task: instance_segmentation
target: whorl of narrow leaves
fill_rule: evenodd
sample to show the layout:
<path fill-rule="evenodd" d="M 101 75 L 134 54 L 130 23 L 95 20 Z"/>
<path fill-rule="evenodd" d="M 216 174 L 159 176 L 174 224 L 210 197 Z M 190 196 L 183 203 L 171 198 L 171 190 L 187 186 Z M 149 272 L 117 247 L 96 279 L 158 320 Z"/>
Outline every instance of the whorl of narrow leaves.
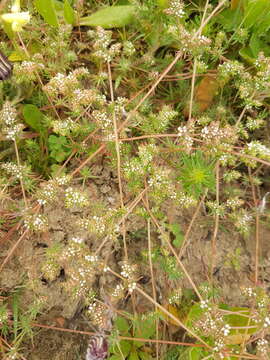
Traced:
<path fill-rule="evenodd" d="M 87 350 L 86 356 L 86 360 L 103 360 L 107 358 L 108 354 L 108 345 L 107 341 L 104 336 L 100 335 L 95 335 L 90 338 L 89 344 Z"/>

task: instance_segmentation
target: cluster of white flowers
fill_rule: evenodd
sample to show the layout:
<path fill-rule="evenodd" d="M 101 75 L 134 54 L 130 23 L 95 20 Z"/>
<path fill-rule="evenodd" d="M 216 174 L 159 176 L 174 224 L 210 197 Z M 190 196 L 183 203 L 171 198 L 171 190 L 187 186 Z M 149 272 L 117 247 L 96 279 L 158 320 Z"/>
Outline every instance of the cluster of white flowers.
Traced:
<path fill-rule="evenodd" d="M 193 140 L 190 133 L 190 129 L 186 126 L 181 126 L 179 127 L 178 128 L 178 135 L 180 138 L 180 146 L 181 144 L 184 148 L 183 150 L 187 152 L 188 153 L 192 150 L 192 146 L 194 141 Z"/>
<path fill-rule="evenodd" d="M 132 56 L 136 51 L 136 50 L 132 42 L 130 41 L 124 41 L 123 44 L 123 51 L 124 55 L 128 56 Z"/>
<path fill-rule="evenodd" d="M 106 104 L 106 97 L 95 90 L 89 89 L 82 89 L 78 88 L 73 91 L 73 92 L 70 97 L 69 101 L 71 109 L 75 111 L 77 111 L 81 110 L 83 106 L 88 106 L 92 104 L 102 105 Z"/>
<path fill-rule="evenodd" d="M 135 290 L 137 285 L 136 282 L 132 282 L 128 284 L 128 292 L 131 293 Z"/>
<path fill-rule="evenodd" d="M 56 200 L 57 198 L 58 189 L 54 181 L 50 180 L 44 185 L 42 189 L 37 192 L 38 202 L 40 205 L 44 205 L 48 203 L 50 203 Z"/>
<path fill-rule="evenodd" d="M 124 97 L 119 97 L 113 102 L 110 103 L 113 105 L 114 110 L 116 114 L 122 116 L 126 114 L 125 108 L 126 102 L 127 104 L 128 99 Z"/>
<path fill-rule="evenodd" d="M 242 176 L 241 173 L 235 170 L 230 170 L 232 171 L 228 171 L 224 173 L 223 178 L 226 183 L 231 182 L 231 181 L 239 179 Z"/>
<path fill-rule="evenodd" d="M 115 43 L 111 45 L 112 41 L 112 32 L 110 31 L 105 30 L 101 27 L 97 27 L 97 31 L 91 30 L 87 32 L 90 37 L 95 39 L 95 41 L 93 45 L 95 51 L 93 55 L 107 62 L 110 62 L 115 56 L 119 54 L 122 46 L 120 43 Z"/>
<path fill-rule="evenodd" d="M 229 142 L 233 142 L 235 138 L 234 133 L 235 133 L 233 129 L 229 126 L 227 126 L 223 128 L 220 127 L 220 123 L 217 121 L 215 121 L 213 122 L 207 126 L 203 127 L 201 131 L 201 137 L 209 144 L 215 143 L 219 143 L 221 140 L 225 140 L 225 139 Z"/>
<path fill-rule="evenodd" d="M 124 163 L 123 166 L 124 175 L 129 179 L 134 179 L 134 176 L 138 177 L 139 176 L 143 176 L 145 171 L 145 168 L 139 158 L 134 158 Z"/>
<path fill-rule="evenodd" d="M 268 316 L 266 316 L 264 320 L 263 327 L 266 328 L 270 327 L 270 317 Z"/>
<path fill-rule="evenodd" d="M 169 297 L 168 300 L 170 305 L 171 304 L 179 304 L 180 301 L 182 297 L 182 289 L 180 288 L 174 291 L 173 292 Z"/>
<path fill-rule="evenodd" d="M 85 68 L 78 68 L 72 72 L 67 75 L 61 73 L 57 73 L 44 87 L 44 90 L 50 94 L 50 95 L 59 96 L 59 95 L 68 96 L 72 95 L 75 89 L 79 88 L 79 82 L 78 78 L 79 78 L 88 74 L 88 70 Z"/>
<path fill-rule="evenodd" d="M 186 52 L 190 52 L 196 54 L 196 56 L 200 56 L 201 55 L 208 49 L 209 49 L 211 42 L 211 40 L 205 36 L 201 35 L 197 35 L 196 30 L 189 32 L 184 25 L 180 25 L 176 28 L 170 27 L 170 32 L 174 35 L 178 37 L 178 38 L 181 42 L 182 48 L 181 46 L 181 51 Z"/>
<path fill-rule="evenodd" d="M 235 220 L 234 224 L 239 231 L 243 234 L 247 234 L 250 228 L 251 223 L 253 218 L 251 214 L 249 214 L 243 209 L 241 209 L 238 213 L 233 215 L 233 219 Z"/>
<path fill-rule="evenodd" d="M 214 345 L 215 346 L 211 349 L 215 352 L 219 353 L 225 346 L 224 340 L 220 338 L 221 339 L 215 339 Z"/>
<path fill-rule="evenodd" d="M 25 174 L 26 176 L 27 171 L 27 167 L 26 166 L 18 165 L 14 163 L 10 162 L 7 162 L 0 165 L 3 170 L 9 175 L 13 176 L 16 179 L 22 179 Z"/>
<path fill-rule="evenodd" d="M 13 126 L 16 122 L 17 112 L 14 106 L 8 101 L 6 101 L 3 105 L 2 109 L 0 112 L 0 122 L 4 124 L 6 126 Z"/>
<path fill-rule="evenodd" d="M 133 279 L 136 272 L 136 265 L 131 265 L 126 262 L 124 262 L 121 267 L 121 274 L 124 278 L 129 279 Z"/>
<path fill-rule="evenodd" d="M 92 115 L 97 122 L 98 126 L 103 130 L 112 130 L 113 128 L 113 123 L 112 118 L 108 116 L 108 114 L 104 111 L 100 111 L 97 110 L 93 111 Z"/>
<path fill-rule="evenodd" d="M 79 126 L 75 121 L 70 118 L 68 118 L 64 120 L 56 120 L 52 122 L 53 129 L 54 133 L 60 134 L 60 135 L 64 136 L 68 135 L 79 128 Z"/>
<path fill-rule="evenodd" d="M 79 256 L 81 253 L 81 247 L 78 245 L 82 245 L 71 241 L 69 245 L 67 246 L 66 246 L 61 255 L 60 260 L 62 260 L 64 261 L 69 258 L 79 257 Z"/>
<path fill-rule="evenodd" d="M 44 64 L 40 63 L 38 63 L 31 61 L 23 61 L 20 65 L 21 69 L 24 73 L 28 75 L 32 75 L 32 73 L 39 70 L 43 70 L 45 68 Z"/>
<path fill-rule="evenodd" d="M 48 261 L 50 262 L 46 262 L 42 267 L 41 270 L 44 275 L 44 276 L 47 280 L 52 281 L 56 279 L 59 275 L 60 271 L 60 269 L 59 265 L 52 261 Z"/>
<path fill-rule="evenodd" d="M 69 269 L 68 273 L 70 278 L 69 280 L 70 281 L 65 284 L 66 288 L 70 291 L 70 289 L 75 290 L 74 296 L 78 297 L 84 295 L 89 291 L 89 286 L 92 282 L 93 276 L 93 271 L 91 267 L 81 266 L 82 265 L 78 263 L 77 262 L 76 267 Z"/>
<path fill-rule="evenodd" d="M 188 208 L 188 207 L 196 205 L 197 201 L 194 197 L 188 195 L 183 192 L 179 192 L 176 197 L 179 202 L 179 205 L 184 208 Z"/>
<path fill-rule="evenodd" d="M 253 141 L 249 143 L 248 142 L 247 147 L 245 153 L 251 154 L 253 156 L 257 156 L 263 158 L 269 159 L 270 157 L 270 149 L 265 146 L 258 141 Z"/>
<path fill-rule="evenodd" d="M 225 337 L 229 335 L 231 330 L 231 326 L 229 324 L 225 324 L 222 328 L 221 331 Z"/>
<path fill-rule="evenodd" d="M 237 61 L 228 61 L 221 64 L 218 67 L 218 71 L 220 76 L 226 78 L 226 79 L 229 78 L 237 76 L 239 76 L 243 73 L 244 69 L 244 68 L 243 64 L 242 64 Z"/>
<path fill-rule="evenodd" d="M 179 112 L 172 110 L 170 106 L 165 105 L 159 113 L 158 112 L 159 125 L 161 129 L 161 131 L 165 130 L 168 126 L 171 120 L 177 116 Z"/>
<path fill-rule="evenodd" d="M 103 217 L 94 215 L 95 216 L 92 216 L 88 229 L 89 231 L 97 234 L 100 235 L 104 234 L 106 230 L 106 225 L 105 221 Z"/>
<path fill-rule="evenodd" d="M 66 185 L 70 182 L 71 178 L 71 176 L 66 174 L 61 174 L 63 175 L 60 175 L 54 178 L 53 180 L 59 185 Z"/>
<path fill-rule="evenodd" d="M 226 204 L 227 207 L 233 210 L 234 210 L 239 207 L 243 205 L 244 201 L 238 197 L 232 197 L 234 198 L 227 199 Z"/>
<path fill-rule="evenodd" d="M 244 295 L 250 298 L 256 297 L 256 293 L 257 294 L 255 290 L 253 288 L 249 287 L 244 287 L 242 290 Z"/>
<path fill-rule="evenodd" d="M 83 229 L 88 231 L 91 233 L 98 235 L 104 235 L 104 234 L 108 228 L 107 227 L 105 218 L 101 216 L 93 215 L 90 220 L 89 218 L 79 219 L 77 223 L 79 228 L 83 228 Z"/>
<path fill-rule="evenodd" d="M 86 194 L 81 191 L 75 189 L 71 187 L 70 187 L 65 190 L 65 204 L 67 208 L 78 207 L 84 207 L 89 205 L 89 200 Z"/>
<path fill-rule="evenodd" d="M 153 144 L 149 144 L 147 145 L 140 145 L 138 149 L 138 154 L 141 162 L 144 167 L 147 167 L 153 160 L 155 154 L 157 154 L 158 150 L 157 146 Z"/>
<path fill-rule="evenodd" d="M 84 239 L 83 239 L 79 237 L 72 237 L 71 240 L 71 242 L 73 242 L 77 244 L 83 244 L 84 243 Z"/>
<path fill-rule="evenodd" d="M 153 174 L 149 177 L 148 182 L 149 187 L 153 187 L 154 189 L 158 191 L 164 189 L 162 190 L 166 190 L 171 183 L 170 184 L 169 175 L 169 170 L 167 169 L 159 168 L 155 168 L 155 171 L 153 171 Z"/>
<path fill-rule="evenodd" d="M 258 129 L 263 126 L 265 122 L 264 121 L 263 119 L 259 118 L 255 118 L 247 117 L 246 126 L 246 127 L 251 131 Z"/>
<path fill-rule="evenodd" d="M 266 308 L 269 302 L 269 298 L 267 297 L 262 297 L 258 299 L 257 304 L 258 308 L 261 309 Z"/>
<path fill-rule="evenodd" d="M 46 231 L 48 227 L 48 220 L 46 216 L 42 214 L 33 214 L 35 215 L 30 215 L 25 218 L 24 223 L 25 227 L 28 229 L 39 232 Z"/>
<path fill-rule="evenodd" d="M 85 255 L 84 258 L 85 260 L 93 265 L 98 264 L 96 263 L 100 263 L 101 260 L 100 259 L 97 255 Z"/>
<path fill-rule="evenodd" d="M 6 101 L 3 105 L 2 109 L 0 112 L 0 126 L 1 124 L 3 134 L 5 135 L 7 140 L 15 140 L 21 133 L 24 127 L 23 124 L 17 123 L 16 119 L 17 115 L 17 112 L 15 108 L 10 102 Z"/>
<path fill-rule="evenodd" d="M 258 339 L 257 342 L 257 346 L 256 351 L 257 349 L 257 355 L 265 356 L 269 355 L 269 350 L 270 352 L 269 346 L 269 342 L 265 339 Z"/>
<path fill-rule="evenodd" d="M 207 206 L 210 210 L 213 215 L 224 216 L 225 212 L 225 205 L 223 204 L 218 204 L 217 202 L 213 201 L 207 201 L 206 204 Z"/>
<path fill-rule="evenodd" d="M 179 0 L 170 0 L 169 5 L 169 6 L 165 11 L 167 14 L 172 15 L 173 15 L 179 18 L 183 18 L 185 15 L 184 8 L 184 4 Z"/>
<path fill-rule="evenodd" d="M 210 311 L 211 310 L 211 306 L 208 299 L 204 300 L 201 300 L 200 304 L 200 308 L 203 309 Z"/>
<path fill-rule="evenodd" d="M 122 297 L 123 293 L 125 288 L 123 284 L 117 284 L 113 291 L 112 290 L 111 296 L 115 298 L 119 298 Z"/>
<path fill-rule="evenodd" d="M 91 320 L 93 324 L 97 326 L 101 329 L 104 328 L 105 323 L 105 319 L 106 315 L 108 312 L 108 310 L 105 305 L 102 304 L 97 302 L 94 302 L 89 305 L 87 313 Z"/>

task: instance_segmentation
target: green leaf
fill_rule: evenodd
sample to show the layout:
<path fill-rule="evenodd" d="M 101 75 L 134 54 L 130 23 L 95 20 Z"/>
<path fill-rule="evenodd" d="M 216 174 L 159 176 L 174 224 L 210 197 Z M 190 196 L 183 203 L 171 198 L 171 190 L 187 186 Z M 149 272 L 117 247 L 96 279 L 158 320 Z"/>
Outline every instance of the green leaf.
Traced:
<path fill-rule="evenodd" d="M 169 5 L 169 1 L 167 0 L 155 0 L 157 1 L 157 5 L 161 8 L 164 9 L 168 7 Z"/>
<path fill-rule="evenodd" d="M 249 46 L 252 52 L 254 58 L 256 58 L 258 55 L 261 50 L 262 52 L 263 45 L 264 47 L 264 42 L 258 37 L 257 33 L 253 33 L 250 39 L 250 41 Z"/>
<path fill-rule="evenodd" d="M 71 5 L 70 4 L 69 0 L 64 0 L 64 17 L 67 23 L 73 25 L 75 21 L 75 14 L 73 9 Z"/>
<path fill-rule="evenodd" d="M 150 338 L 154 335 L 156 330 L 155 325 L 155 319 L 153 318 L 141 320 L 143 319 L 139 318 L 135 321 L 135 326 L 134 337 L 149 339 Z M 143 342 L 135 341 L 134 340 L 134 344 L 138 347 L 139 347 L 143 346 Z"/>
<path fill-rule="evenodd" d="M 133 21 L 135 9 L 135 6 L 127 5 L 121 6 L 113 6 L 104 8 L 87 17 L 84 17 L 79 20 L 79 25 L 84 26 L 100 26 L 106 29 L 111 28 L 119 28 L 125 26 L 129 24 Z"/>
<path fill-rule="evenodd" d="M 240 7 L 235 10 L 227 9 L 223 10 L 216 18 L 216 20 L 214 17 L 213 21 L 215 21 L 220 24 L 224 27 L 224 30 L 231 31 L 236 30 L 240 25 L 243 18 L 243 15 Z"/>
<path fill-rule="evenodd" d="M 114 324 L 115 325 L 117 330 L 119 331 L 121 335 L 128 335 L 129 333 L 129 329 L 130 327 L 128 321 L 124 318 L 119 316 L 115 319 Z"/>
<path fill-rule="evenodd" d="M 239 50 L 240 57 L 241 56 L 246 62 L 247 60 L 247 63 L 252 64 L 254 63 L 255 59 L 251 50 L 250 47 L 245 47 Z"/>
<path fill-rule="evenodd" d="M 120 345 L 119 346 L 115 345 L 114 344 L 113 351 L 111 348 L 111 352 L 112 352 L 116 355 L 121 355 L 121 354 L 125 357 L 127 357 L 130 352 L 132 346 L 130 341 L 125 340 L 121 340 L 118 345 Z M 120 347 L 120 349 L 118 348 Z M 121 349 L 121 351 L 119 350 Z"/>
<path fill-rule="evenodd" d="M 23 116 L 26 123 L 28 125 L 33 129 L 38 132 L 41 132 L 43 129 L 42 121 L 43 117 L 43 115 L 41 112 L 35 105 L 31 104 L 26 104 L 23 108 Z"/>
<path fill-rule="evenodd" d="M 178 248 L 180 247 L 184 239 L 184 235 L 181 230 L 181 228 L 179 224 L 172 224 L 168 226 L 170 231 L 172 232 L 175 237 L 175 239 L 173 241 L 173 245 Z"/>
<path fill-rule="evenodd" d="M 128 358 L 130 360 L 140 360 L 138 355 L 137 352 L 131 352 Z"/>
<path fill-rule="evenodd" d="M 12 29 L 12 25 L 13 24 L 9 23 L 3 21 L 1 25 L 2 25 L 4 31 L 10 40 L 14 39 L 16 35 L 16 34 Z"/>
<path fill-rule="evenodd" d="M 59 25 L 55 8 L 55 5 L 53 0 L 35 0 L 34 3 L 36 8 L 38 12 L 43 18 L 47 23 L 53 27 L 59 27 Z"/>
<path fill-rule="evenodd" d="M 244 9 L 244 17 L 243 26 L 247 28 L 249 28 L 260 23 L 264 20 L 265 16 L 269 16 L 270 9 L 270 5 L 269 0 L 249 0 L 246 4 L 245 8 Z"/>
<path fill-rule="evenodd" d="M 191 348 L 184 350 L 186 351 L 181 352 L 181 355 L 179 356 L 179 360 L 200 360 L 204 358 L 209 353 L 202 349 L 198 347 L 193 347 L 195 348 Z"/>
<path fill-rule="evenodd" d="M 71 152 L 71 148 L 66 137 L 62 136 L 60 136 L 50 135 L 48 141 L 49 148 L 50 152 L 50 156 L 58 162 L 62 162 L 63 161 L 69 156 Z"/>
<path fill-rule="evenodd" d="M 192 323 L 193 324 L 198 320 L 199 320 L 202 315 L 205 311 L 205 310 L 201 308 L 199 303 L 195 303 L 190 309 L 188 315 L 186 319 L 186 325 L 192 327 Z"/>
<path fill-rule="evenodd" d="M 28 58 L 24 51 L 18 50 L 14 50 L 16 51 L 12 51 L 8 58 L 11 62 L 22 61 L 24 61 L 28 59 Z"/>
<path fill-rule="evenodd" d="M 140 351 L 139 354 L 140 359 L 145 360 L 153 360 L 152 356 L 149 354 L 143 351 Z"/>

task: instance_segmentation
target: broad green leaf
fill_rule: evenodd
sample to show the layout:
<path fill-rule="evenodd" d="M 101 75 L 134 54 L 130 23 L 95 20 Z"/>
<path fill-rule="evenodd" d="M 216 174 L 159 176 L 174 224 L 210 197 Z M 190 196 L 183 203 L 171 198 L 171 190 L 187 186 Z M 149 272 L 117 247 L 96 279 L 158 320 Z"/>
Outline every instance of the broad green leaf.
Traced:
<path fill-rule="evenodd" d="M 128 321 L 124 318 L 119 316 L 115 319 L 114 324 L 121 335 L 127 335 L 129 333 L 129 329 L 130 327 Z"/>
<path fill-rule="evenodd" d="M 16 50 L 12 52 L 11 53 L 8 58 L 11 62 L 22 61 L 24 61 L 28 59 L 28 58 L 24 51 Z"/>
<path fill-rule="evenodd" d="M 173 245 L 178 248 L 180 247 L 184 239 L 184 234 L 182 233 L 180 225 L 175 223 L 175 224 L 168 225 L 171 232 L 172 232 L 175 237 L 175 239 L 173 241 Z"/>
<path fill-rule="evenodd" d="M 155 333 L 156 330 L 155 325 L 155 320 L 154 318 L 146 319 L 142 321 L 140 317 L 135 323 L 135 328 L 134 335 L 135 337 L 148 339 L 152 337 Z M 143 344 L 142 342 L 134 341 L 134 343 L 137 347 L 141 347 Z"/>
<path fill-rule="evenodd" d="M 129 5 L 125 5 L 121 6 L 113 6 L 104 8 L 98 11 L 87 17 L 84 17 L 79 20 L 79 25 L 84 26 L 100 26 L 106 29 L 111 28 L 119 28 L 129 24 L 133 21 L 135 9 L 135 6 Z"/>
<path fill-rule="evenodd" d="M 231 9 L 234 10 L 240 5 L 241 5 L 241 2 L 243 1 L 239 0 L 231 0 Z"/>
<path fill-rule="evenodd" d="M 9 23 L 3 21 L 2 23 L 2 27 L 4 31 L 10 40 L 14 39 L 16 35 L 16 34 L 12 29 L 12 25 L 13 24 Z"/>
<path fill-rule="evenodd" d="M 247 329 L 246 328 L 242 329 L 237 329 L 230 332 L 233 334 L 237 334 L 242 333 L 246 334 L 251 334 L 257 331 L 258 329 L 254 320 L 251 319 L 251 311 L 249 308 L 241 307 L 229 307 L 226 305 L 220 305 L 220 308 L 225 309 L 230 311 L 231 313 L 227 315 L 224 315 L 224 318 L 227 324 L 231 325 L 233 327 L 242 327 L 251 326 L 251 328 Z M 256 326 L 253 329 L 252 326 Z"/>
<path fill-rule="evenodd" d="M 240 25 L 243 18 L 243 16 L 242 12 L 240 8 L 235 9 L 237 10 L 226 9 L 224 10 L 215 18 L 214 19 L 217 23 L 221 24 L 224 28 L 224 30 L 231 31 L 236 30 Z"/>
<path fill-rule="evenodd" d="M 56 13 L 54 1 L 52 0 L 35 0 L 34 3 L 36 8 L 38 12 L 43 18 L 47 23 L 53 27 L 59 27 L 59 25 Z"/>
<path fill-rule="evenodd" d="M 64 5 L 62 1 L 57 0 L 53 0 L 54 2 L 54 7 L 57 13 L 58 12 L 63 12 L 63 9 Z"/>
<path fill-rule="evenodd" d="M 31 104 L 26 104 L 23 108 L 23 116 L 26 123 L 37 132 L 41 132 L 43 127 L 42 124 L 43 115 L 40 111 L 35 105 Z"/>
<path fill-rule="evenodd" d="M 246 4 L 245 8 L 244 9 L 244 19 L 243 26 L 248 28 L 258 24 L 259 23 L 263 20 L 265 16 L 269 14 L 270 8 L 270 4 L 269 0 L 249 0 Z"/>
<path fill-rule="evenodd" d="M 64 0 L 64 17 L 67 23 L 73 25 L 75 21 L 75 14 L 73 9 L 71 5 L 70 4 L 69 0 Z"/>
<path fill-rule="evenodd" d="M 188 327 L 192 327 L 194 323 L 195 322 L 200 319 L 200 318 L 205 311 L 205 310 L 201 308 L 199 303 L 195 303 L 190 309 L 186 319 L 186 324 Z"/>
<path fill-rule="evenodd" d="M 137 352 L 131 352 L 128 358 L 130 360 L 140 360 L 138 355 Z"/>
<path fill-rule="evenodd" d="M 122 360 L 123 359 L 121 355 L 120 354 L 118 355 L 113 354 L 115 355 L 110 356 L 108 360 Z"/>
<path fill-rule="evenodd" d="M 130 4 L 129 0 L 119 0 L 115 2 L 114 5 L 115 6 L 121 5 L 119 6 L 126 5 L 130 5 Z"/>
<path fill-rule="evenodd" d="M 253 33 L 250 39 L 250 41 L 249 46 L 252 52 L 254 58 L 256 58 L 261 50 L 264 44 L 262 40 L 258 37 L 256 33 Z"/>
<path fill-rule="evenodd" d="M 151 355 L 144 351 L 139 351 L 139 355 L 140 359 L 145 360 L 153 360 L 153 357 Z"/>
<path fill-rule="evenodd" d="M 169 0 L 155 0 L 157 1 L 157 5 L 161 8 L 164 9 L 168 7 L 169 5 Z"/>
<path fill-rule="evenodd" d="M 131 348 L 131 342 L 126 340 L 121 340 L 119 343 L 119 348 L 116 344 L 113 351 L 116 355 L 120 355 L 123 354 L 124 357 L 127 357 L 130 352 Z M 119 349 L 120 346 L 121 352 Z"/>
<path fill-rule="evenodd" d="M 246 47 L 239 50 L 240 57 L 241 56 L 247 63 L 252 64 L 254 63 L 255 59 L 253 56 L 253 54 L 250 48 L 251 47 Z"/>
<path fill-rule="evenodd" d="M 181 360 L 183 359 L 192 360 L 200 360 L 207 356 L 205 355 L 207 354 L 203 349 L 196 347 L 192 348 L 189 348 L 186 352 L 186 357 L 180 357 Z"/>

